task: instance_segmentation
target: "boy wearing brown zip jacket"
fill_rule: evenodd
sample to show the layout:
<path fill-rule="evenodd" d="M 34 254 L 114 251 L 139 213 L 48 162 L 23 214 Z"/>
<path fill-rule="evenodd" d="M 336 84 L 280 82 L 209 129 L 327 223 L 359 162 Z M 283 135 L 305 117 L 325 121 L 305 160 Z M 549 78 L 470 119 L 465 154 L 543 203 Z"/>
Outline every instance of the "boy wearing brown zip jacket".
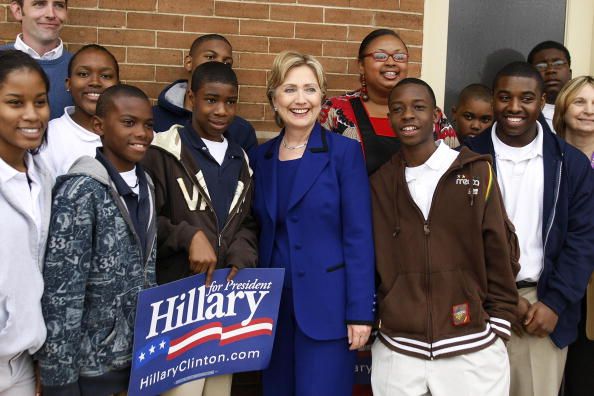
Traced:
<path fill-rule="evenodd" d="M 239 145 L 226 139 L 223 134 L 231 123 L 235 114 L 237 100 L 238 86 L 236 75 L 228 65 L 218 62 L 208 62 L 197 67 L 192 74 L 191 98 L 193 105 L 192 120 L 184 125 L 174 125 L 168 131 L 156 134 L 143 163 L 155 182 L 156 208 L 158 217 L 156 274 L 158 283 L 163 284 L 198 273 L 207 273 L 206 284 L 210 285 L 214 269 L 230 268 L 229 279 L 241 268 L 255 267 L 257 258 L 257 240 L 254 222 L 250 214 L 252 190 L 251 170 L 245 153 Z M 168 396 L 199 395 L 205 396 L 231 394 L 231 375 L 223 375 L 187 383 L 163 394 Z"/>
<path fill-rule="evenodd" d="M 371 177 L 376 264 L 380 282 L 378 293 L 380 330 L 372 349 L 372 384 L 374 395 L 415 395 L 429 393 L 435 396 L 465 393 L 475 395 L 507 395 L 509 391 L 509 361 L 504 343 L 509 337 L 518 298 L 515 282 L 519 253 L 513 227 L 507 218 L 488 156 L 481 156 L 465 148 L 458 152 L 439 141 L 433 142 L 432 126 L 437 115 L 433 90 L 422 80 L 409 78 L 401 81 L 393 90 L 389 99 L 390 121 L 401 141 L 401 150 Z"/>

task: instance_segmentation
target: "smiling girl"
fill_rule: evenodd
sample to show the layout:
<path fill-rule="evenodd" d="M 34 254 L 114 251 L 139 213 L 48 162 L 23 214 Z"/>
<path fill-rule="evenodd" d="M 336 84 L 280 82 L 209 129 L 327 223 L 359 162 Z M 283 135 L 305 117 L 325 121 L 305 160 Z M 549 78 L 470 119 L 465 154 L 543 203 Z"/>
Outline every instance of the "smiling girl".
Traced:
<path fill-rule="evenodd" d="M 62 117 L 52 120 L 49 125 L 48 144 L 41 154 L 55 177 L 65 174 L 76 159 L 84 155 L 94 156 L 96 147 L 102 146 L 99 135 L 92 131 L 92 118 L 95 114 L 96 104 L 101 93 L 109 87 L 119 83 L 119 68 L 117 60 L 106 48 L 96 44 L 88 44 L 77 51 L 69 63 L 66 87 L 72 96 L 74 106 L 66 107 Z"/>
<path fill-rule="evenodd" d="M 0 209 L 3 224 L 0 228 L 0 325 L 0 395 L 33 395 L 35 383 L 31 354 L 38 350 L 45 340 L 46 332 L 40 302 L 43 293 L 42 262 L 47 235 L 51 197 L 52 178 L 37 153 L 44 140 L 50 113 L 47 97 L 50 83 L 38 63 L 27 55 L 17 50 L 0 51 Z"/>

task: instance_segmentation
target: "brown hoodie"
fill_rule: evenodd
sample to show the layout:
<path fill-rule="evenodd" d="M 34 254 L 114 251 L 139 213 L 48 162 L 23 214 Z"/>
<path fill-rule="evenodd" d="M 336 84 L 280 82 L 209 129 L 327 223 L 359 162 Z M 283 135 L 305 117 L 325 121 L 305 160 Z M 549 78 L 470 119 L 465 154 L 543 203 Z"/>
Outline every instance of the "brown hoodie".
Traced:
<path fill-rule="evenodd" d="M 432 201 L 430 212 L 426 221 L 410 194 L 405 177 L 406 164 L 401 153 L 397 154 L 371 177 L 376 264 L 380 282 L 378 293 L 380 325 L 380 338 L 386 346 L 401 353 L 429 359 L 459 355 L 485 348 L 494 342 L 498 336 L 506 340 L 510 337 L 510 322 L 514 320 L 518 298 L 514 275 L 519 271 L 519 249 L 513 227 L 505 212 L 489 156 L 479 155 L 464 147 L 454 162 L 438 182 Z"/>

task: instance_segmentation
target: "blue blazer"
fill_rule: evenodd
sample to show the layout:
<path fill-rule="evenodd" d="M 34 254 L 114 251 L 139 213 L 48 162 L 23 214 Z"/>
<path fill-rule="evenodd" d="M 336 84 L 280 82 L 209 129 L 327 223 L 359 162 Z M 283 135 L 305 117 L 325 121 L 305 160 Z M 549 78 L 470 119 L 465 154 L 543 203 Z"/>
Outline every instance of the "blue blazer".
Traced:
<path fill-rule="evenodd" d="M 347 337 L 346 324 L 371 324 L 374 318 L 373 306 L 374 292 L 374 255 L 369 182 L 360 146 L 356 141 L 327 131 L 316 123 L 298 167 L 293 183 L 287 216 L 287 228 L 290 244 L 289 255 L 293 290 L 295 316 L 301 330 L 311 338 L 319 340 L 328 340 Z M 284 133 L 258 147 L 252 154 L 255 184 L 254 214 L 260 225 L 259 254 L 259 267 L 270 267 L 275 237 L 277 206 L 277 162 L 280 143 Z"/>
<path fill-rule="evenodd" d="M 553 342 L 561 349 L 576 340 L 580 313 L 580 305 L 585 293 L 590 275 L 594 269 L 594 173 L 586 156 L 581 152 L 551 132 L 547 122 L 541 122 L 543 133 L 543 160 L 544 168 L 543 221 L 542 236 L 544 251 L 544 259 L 543 270 L 537 285 L 538 299 L 557 313 L 559 317 L 558 323 L 550 336 Z M 476 153 L 495 155 L 490 127 L 479 135 L 466 141 L 467 146 Z M 496 171 L 495 160 L 493 164 Z"/>

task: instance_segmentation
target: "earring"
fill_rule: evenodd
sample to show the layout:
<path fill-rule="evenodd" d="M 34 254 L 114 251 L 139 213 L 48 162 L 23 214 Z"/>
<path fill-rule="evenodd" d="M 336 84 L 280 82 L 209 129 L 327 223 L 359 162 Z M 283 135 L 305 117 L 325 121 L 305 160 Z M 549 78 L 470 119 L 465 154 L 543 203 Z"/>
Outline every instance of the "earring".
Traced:
<path fill-rule="evenodd" d="M 273 107 L 275 114 L 278 110 L 277 107 Z"/>
<path fill-rule="evenodd" d="M 369 99 L 365 77 L 362 73 L 360 76 L 361 90 L 361 96 L 360 94 L 361 99 L 365 102 L 367 102 Z"/>

